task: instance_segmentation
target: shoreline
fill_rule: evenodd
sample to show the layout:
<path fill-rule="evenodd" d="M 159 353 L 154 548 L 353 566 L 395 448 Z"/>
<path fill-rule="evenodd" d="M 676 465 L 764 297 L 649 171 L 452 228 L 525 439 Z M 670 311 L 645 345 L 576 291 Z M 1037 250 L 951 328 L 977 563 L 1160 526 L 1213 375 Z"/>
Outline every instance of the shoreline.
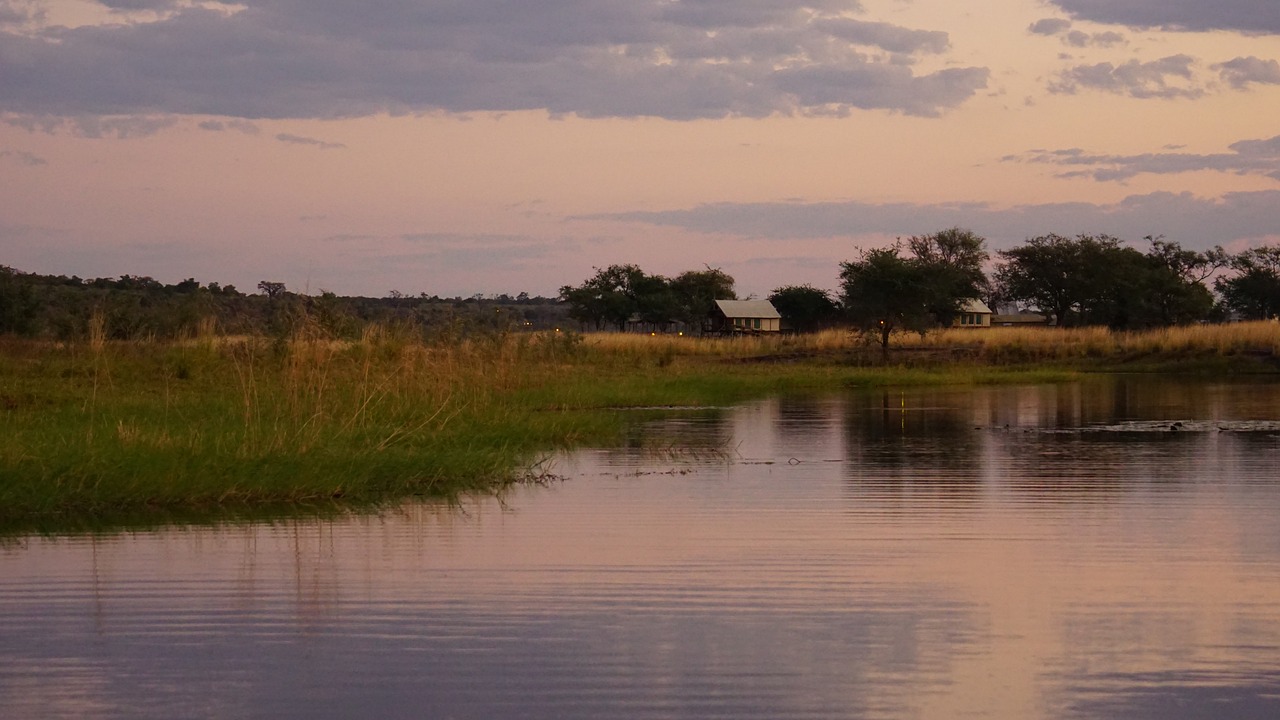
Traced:
<path fill-rule="evenodd" d="M 541 334 L 482 337 L 442 347 L 384 330 L 367 331 L 359 342 L 337 342 L 318 337 L 244 338 L 232 342 L 212 335 L 171 342 L 95 342 L 52 344 L 6 338 L 0 341 L 0 534 L 116 526 L 189 517 L 268 517 L 299 508 L 328 513 L 372 508 L 413 495 L 456 499 L 461 493 L 493 491 L 513 482 L 537 479 L 540 459 L 553 451 L 618 442 L 635 419 L 665 407 L 723 407 L 772 394 L 827 392 L 855 388 L 1063 382 L 1101 373 L 1280 377 L 1280 325 L 1261 323 L 1248 328 L 1197 328 L 1199 344 L 1170 331 L 1153 331 L 1152 337 L 1042 330 L 1033 335 L 984 331 L 940 332 L 891 351 L 888 363 L 847 334 L 728 340 L 614 335 Z"/>

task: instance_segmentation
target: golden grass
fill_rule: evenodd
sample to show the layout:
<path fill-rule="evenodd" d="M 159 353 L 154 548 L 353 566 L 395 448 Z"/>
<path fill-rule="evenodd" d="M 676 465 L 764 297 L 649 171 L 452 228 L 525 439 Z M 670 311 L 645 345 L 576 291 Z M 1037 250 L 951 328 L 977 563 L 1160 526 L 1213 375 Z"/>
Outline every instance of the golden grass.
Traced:
<path fill-rule="evenodd" d="M 1263 321 L 1259 322 L 1172 327 L 1141 331 L 1113 331 L 1098 327 L 1062 329 L 1044 328 L 949 329 L 914 339 L 917 344 L 940 347 L 969 345 L 979 348 L 979 358 L 996 360 L 1013 355 L 1033 359 L 1116 358 L 1143 356 L 1190 357 L 1205 355 L 1229 355 L 1252 354 L 1280 356 L 1280 323 Z"/>
<path fill-rule="evenodd" d="M 1208 355 L 1280 355 L 1280 323 L 1264 321 L 1232 324 L 1184 326 L 1143 331 L 1114 331 L 1101 327 L 1071 328 L 950 328 L 921 335 L 914 333 L 894 333 L 890 351 L 937 350 L 964 350 L 974 361 L 998 364 L 1079 359 L 1124 359 L 1140 356 L 1190 357 Z M 605 356 L 636 358 L 671 356 L 719 358 L 746 358 L 777 355 L 816 355 L 874 351 L 877 347 L 863 335 L 839 328 L 812 334 L 704 338 L 687 336 L 599 333 L 584 336 L 583 344 L 590 350 Z"/>

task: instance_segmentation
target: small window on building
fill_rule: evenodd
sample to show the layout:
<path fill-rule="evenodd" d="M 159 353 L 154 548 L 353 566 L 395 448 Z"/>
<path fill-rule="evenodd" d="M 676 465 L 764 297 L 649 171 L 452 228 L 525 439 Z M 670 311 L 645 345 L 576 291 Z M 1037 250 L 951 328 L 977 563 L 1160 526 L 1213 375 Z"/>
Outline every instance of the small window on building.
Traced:
<path fill-rule="evenodd" d="M 753 325 L 754 329 L 760 329 L 761 327 L 761 319 L 757 318 L 756 318 Z"/>

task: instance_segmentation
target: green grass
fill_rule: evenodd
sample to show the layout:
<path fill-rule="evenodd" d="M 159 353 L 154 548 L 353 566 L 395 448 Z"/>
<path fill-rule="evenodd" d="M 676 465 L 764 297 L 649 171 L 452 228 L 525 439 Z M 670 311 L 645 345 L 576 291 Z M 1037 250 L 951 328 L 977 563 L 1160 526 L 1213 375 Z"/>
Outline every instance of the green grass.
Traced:
<path fill-rule="evenodd" d="M 98 339 L 71 345 L 0 339 L 0 527 L 16 531 L 198 517 L 233 517 L 288 508 L 311 512 L 361 508 L 414 495 L 449 497 L 538 475 L 546 456 L 556 449 L 618 443 L 643 414 L 610 409 L 682 406 L 720 407 L 775 393 L 815 393 L 862 387 L 1064 381 L 1077 375 L 1079 364 L 1004 367 L 974 362 L 913 361 L 910 365 L 867 365 L 836 345 L 797 360 L 780 344 L 658 339 L 653 343 L 558 335 L 496 337 L 439 348 L 374 327 L 357 343 L 338 343 L 306 335 L 283 340 L 203 338 L 177 343 L 109 343 Z"/>

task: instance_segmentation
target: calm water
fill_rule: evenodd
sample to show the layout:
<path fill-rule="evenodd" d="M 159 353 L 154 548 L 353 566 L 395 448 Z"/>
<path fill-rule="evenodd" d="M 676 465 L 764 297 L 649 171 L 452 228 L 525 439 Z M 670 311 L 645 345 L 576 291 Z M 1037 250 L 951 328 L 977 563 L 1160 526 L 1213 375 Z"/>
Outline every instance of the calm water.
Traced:
<path fill-rule="evenodd" d="M 638 425 L 626 449 L 582 452 L 555 461 L 566 481 L 451 507 L 416 503 L 376 516 L 87 537 L 21 539 L 0 547 L 0 718 L 339 717 L 522 718 L 1277 718 L 1280 708 L 1280 385 L 1112 379 L 1078 385 L 894 392 L 769 401 L 718 411 L 685 411 Z"/>

